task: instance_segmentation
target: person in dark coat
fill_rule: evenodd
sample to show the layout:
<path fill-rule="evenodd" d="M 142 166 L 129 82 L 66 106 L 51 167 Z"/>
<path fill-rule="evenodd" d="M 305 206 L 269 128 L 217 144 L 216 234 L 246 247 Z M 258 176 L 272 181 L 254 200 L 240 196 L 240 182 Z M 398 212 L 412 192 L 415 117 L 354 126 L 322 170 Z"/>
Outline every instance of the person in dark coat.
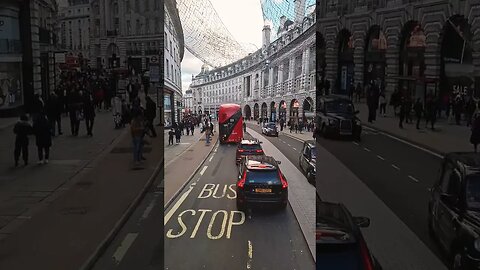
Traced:
<path fill-rule="evenodd" d="M 146 106 L 145 117 L 147 121 L 146 128 L 148 129 L 146 130 L 151 132 L 152 137 L 156 137 L 157 135 L 156 131 L 153 125 L 153 122 L 156 116 L 156 103 L 148 96 L 146 96 Z"/>
<path fill-rule="evenodd" d="M 473 116 L 473 117 L 471 129 L 471 133 L 470 142 L 473 144 L 475 153 L 477 152 L 477 147 L 480 142 L 480 116 L 478 112 Z"/>
<path fill-rule="evenodd" d="M 178 145 L 181 141 L 181 131 L 180 127 L 177 126 L 177 129 L 175 131 L 176 142 Z"/>
<path fill-rule="evenodd" d="M 80 94 L 75 91 L 75 92 L 71 93 L 69 99 L 69 104 L 68 106 L 71 129 L 71 133 L 74 137 L 78 135 L 81 115 L 81 109 L 82 103 Z"/>
<path fill-rule="evenodd" d="M 416 127 L 418 129 L 420 129 L 420 127 L 419 127 L 422 116 L 424 109 L 423 110 L 423 105 L 420 98 L 418 98 L 414 106 L 414 109 L 417 120 Z"/>
<path fill-rule="evenodd" d="M 21 154 L 25 165 L 28 165 L 28 150 L 29 140 L 28 135 L 33 134 L 33 129 L 28 121 L 28 117 L 24 114 L 20 116 L 20 121 L 16 123 L 13 131 L 16 136 L 14 153 L 15 167 L 19 166 L 18 165 L 19 159 Z"/>
<path fill-rule="evenodd" d="M 55 132 L 57 125 L 58 127 L 58 134 L 61 135 L 63 134 L 61 128 L 61 114 L 63 110 L 61 101 L 55 93 L 52 93 L 46 103 L 45 109 L 49 123 L 51 128 L 52 136 L 55 136 Z"/>
<path fill-rule="evenodd" d="M 430 121 L 431 125 L 431 129 L 434 130 L 434 125 L 436 121 L 437 111 L 436 104 L 438 103 L 432 98 L 434 97 L 430 97 L 427 102 L 426 107 L 425 113 L 426 115 L 426 127 L 428 127 L 428 124 Z"/>
<path fill-rule="evenodd" d="M 86 95 L 88 96 L 84 99 L 83 105 L 83 109 L 86 127 L 88 136 L 93 136 L 93 130 L 94 120 L 96 115 L 95 112 L 95 108 L 93 100 L 90 95 Z"/>
<path fill-rule="evenodd" d="M 38 157 L 39 159 L 38 164 L 47 164 L 49 159 L 50 148 L 52 144 L 52 139 L 49 125 L 48 120 L 44 114 L 40 114 L 34 122 L 33 127 L 34 132 L 36 140 L 36 144 L 38 151 Z"/>
<path fill-rule="evenodd" d="M 473 119 L 473 115 L 475 112 L 476 108 L 476 104 L 472 97 L 470 97 L 468 103 L 467 101 L 466 109 L 467 127 L 472 123 Z"/>
<path fill-rule="evenodd" d="M 168 132 L 169 138 L 168 146 L 169 145 L 173 145 L 174 143 L 173 144 L 173 139 L 175 135 L 175 131 L 173 128 Z"/>
<path fill-rule="evenodd" d="M 399 122 L 399 126 L 402 130 L 403 128 L 403 123 L 405 119 L 407 107 L 407 105 L 406 101 L 404 97 L 401 97 L 400 104 Z"/>

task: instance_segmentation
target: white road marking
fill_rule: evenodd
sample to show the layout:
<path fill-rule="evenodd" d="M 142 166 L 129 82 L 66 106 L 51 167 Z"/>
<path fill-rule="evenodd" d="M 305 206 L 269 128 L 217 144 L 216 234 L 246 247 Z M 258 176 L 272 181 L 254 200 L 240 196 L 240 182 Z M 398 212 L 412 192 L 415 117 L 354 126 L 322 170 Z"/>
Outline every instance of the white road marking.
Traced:
<path fill-rule="evenodd" d="M 287 143 L 288 146 L 292 146 L 291 145 Z"/>
<path fill-rule="evenodd" d="M 383 156 L 377 155 L 377 159 L 378 158 L 382 160 L 385 160 L 385 158 L 381 157 Z"/>
<path fill-rule="evenodd" d="M 359 143 L 355 142 L 352 143 L 356 145 L 359 146 Z"/>
<path fill-rule="evenodd" d="M 368 152 L 371 152 L 371 150 L 365 147 L 364 146 L 364 150 Z"/>
<path fill-rule="evenodd" d="M 413 147 L 423 151 L 441 159 L 443 159 L 443 156 L 439 154 L 427 149 L 409 142 L 402 139 L 389 134 L 384 132 L 378 132 L 381 134 L 398 141 Z M 373 128 L 372 130 L 374 130 Z"/>
<path fill-rule="evenodd" d="M 209 166 L 204 166 L 200 173 L 200 175 L 203 175 L 208 167 Z"/>
<path fill-rule="evenodd" d="M 142 218 L 140 219 L 144 219 L 148 218 L 148 217 L 154 206 L 156 201 L 156 199 L 155 197 L 147 207 L 142 215 Z"/>
<path fill-rule="evenodd" d="M 138 235 L 138 233 L 128 233 L 125 237 L 121 244 L 117 249 L 113 255 L 113 258 L 117 264 L 121 261 L 128 250 L 135 240 Z"/>
<path fill-rule="evenodd" d="M 211 162 L 214 156 L 215 155 L 212 155 L 209 160 L 209 162 Z"/>
<path fill-rule="evenodd" d="M 397 170 L 399 170 L 401 169 L 397 166 L 393 164 L 391 166 Z"/>
<path fill-rule="evenodd" d="M 296 151 L 298 150 L 294 147 L 292 148 Z"/>
<path fill-rule="evenodd" d="M 164 225 L 166 225 L 167 224 L 169 220 L 180 206 L 185 200 L 193 189 L 194 185 L 192 184 L 187 191 L 183 194 L 182 195 L 172 208 L 169 211 L 165 216 L 164 219 Z"/>
<path fill-rule="evenodd" d="M 408 177 L 415 182 L 417 182 L 418 184 L 419 180 L 410 175 Z"/>
<path fill-rule="evenodd" d="M 248 240 L 248 259 L 246 267 L 248 269 L 252 269 L 253 250 L 253 248 L 252 244 L 250 240 Z"/>

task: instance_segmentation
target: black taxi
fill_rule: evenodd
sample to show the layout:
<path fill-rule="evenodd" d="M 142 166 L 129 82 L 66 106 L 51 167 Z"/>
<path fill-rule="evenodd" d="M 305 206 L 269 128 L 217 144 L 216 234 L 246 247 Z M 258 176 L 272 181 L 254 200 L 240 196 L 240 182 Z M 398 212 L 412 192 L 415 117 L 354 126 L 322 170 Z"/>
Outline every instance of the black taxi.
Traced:
<path fill-rule="evenodd" d="M 319 133 L 325 137 L 336 136 L 349 136 L 357 140 L 361 139 L 362 124 L 356 115 L 360 112 L 356 111 L 353 102 L 347 97 L 339 95 L 326 95 L 328 96 L 321 97 L 318 105 L 319 111 L 317 114 L 317 122 L 319 130 Z"/>
<path fill-rule="evenodd" d="M 431 190 L 431 195 L 428 207 L 429 211 L 428 216 L 428 225 L 431 236 L 436 239 L 443 250 L 450 256 L 451 262 L 451 269 L 480 269 L 480 155 L 476 153 L 449 153 L 444 157 L 438 178 Z"/>

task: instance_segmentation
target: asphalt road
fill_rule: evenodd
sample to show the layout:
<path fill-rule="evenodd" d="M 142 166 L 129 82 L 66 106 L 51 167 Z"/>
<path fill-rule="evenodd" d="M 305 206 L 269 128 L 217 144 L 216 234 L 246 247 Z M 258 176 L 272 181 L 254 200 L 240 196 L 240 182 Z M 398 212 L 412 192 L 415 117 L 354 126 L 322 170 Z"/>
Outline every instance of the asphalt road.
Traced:
<path fill-rule="evenodd" d="M 408 227 L 440 260 L 444 261 L 446 256 L 441 253 L 436 242 L 429 237 L 427 226 L 427 220 L 429 193 L 429 189 L 437 179 L 441 161 L 441 157 L 422 150 L 414 146 L 373 130 L 366 130 L 361 143 L 354 142 L 342 139 L 330 139 L 320 138 L 318 143 L 337 158 L 375 193 Z"/>
<path fill-rule="evenodd" d="M 234 190 L 237 177 L 237 168 L 235 164 L 235 155 L 236 147 L 232 145 L 221 145 L 209 156 L 203 168 L 193 177 L 193 182 L 165 213 L 165 269 L 306 269 L 314 269 L 314 262 L 295 216 L 290 206 L 283 210 L 268 208 L 250 210 L 246 213 L 238 211 L 236 207 Z"/>

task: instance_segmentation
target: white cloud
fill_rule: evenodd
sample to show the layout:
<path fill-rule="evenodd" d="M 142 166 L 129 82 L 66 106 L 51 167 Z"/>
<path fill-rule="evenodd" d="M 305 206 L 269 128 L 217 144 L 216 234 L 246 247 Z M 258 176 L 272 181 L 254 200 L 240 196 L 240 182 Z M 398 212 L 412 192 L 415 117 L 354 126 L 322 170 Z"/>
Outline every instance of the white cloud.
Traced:
<path fill-rule="evenodd" d="M 226 27 L 236 40 L 241 44 L 254 44 L 257 48 L 261 48 L 262 38 L 262 29 L 264 24 L 261 7 L 261 2 L 257 0 L 244 0 L 240 1 L 230 0 L 210 0 L 217 13 Z M 182 87 L 183 91 L 187 90 L 191 82 L 192 74 L 197 75 L 200 71 L 202 64 L 203 63 L 187 51 L 182 62 Z M 253 48 L 251 45 L 247 47 Z"/>

